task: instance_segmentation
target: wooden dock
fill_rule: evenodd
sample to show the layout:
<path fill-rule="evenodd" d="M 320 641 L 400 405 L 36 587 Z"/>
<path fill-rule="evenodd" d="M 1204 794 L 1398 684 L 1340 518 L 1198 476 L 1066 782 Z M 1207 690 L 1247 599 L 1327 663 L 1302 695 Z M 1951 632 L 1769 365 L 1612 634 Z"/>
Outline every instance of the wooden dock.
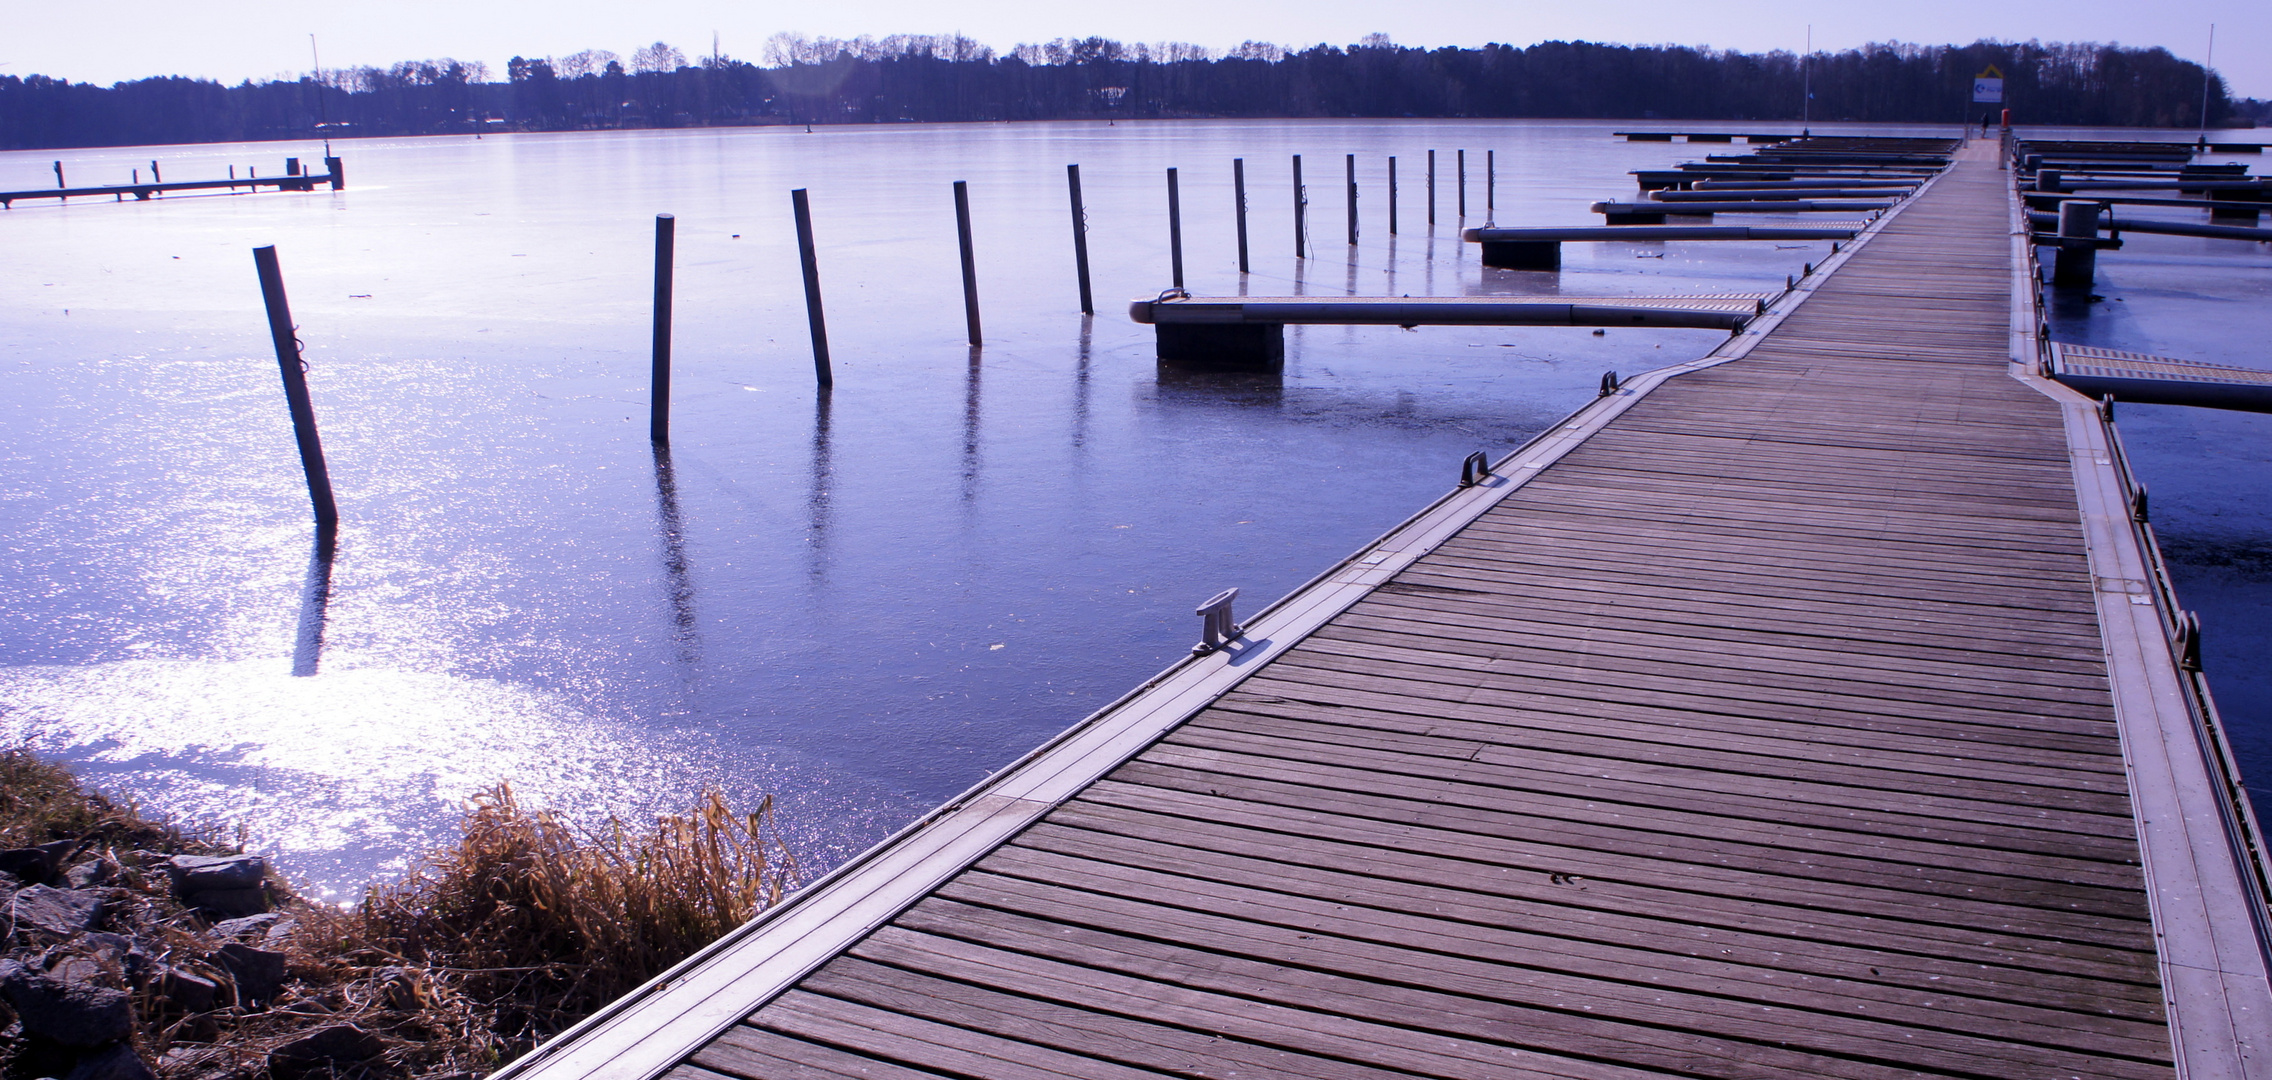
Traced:
<path fill-rule="evenodd" d="M 1234 647 L 1183 662 L 728 939 L 499 1074 L 520 1078 L 741 1078 L 1558 1077 L 1573 1080 L 1961 1077 L 2015 1079 L 2272 1076 L 2272 1013 L 2253 822 L 2236 792 L 2146 527 L 2134 522 L 2117 440 L 2090 401 L 2042 378 L 2026 221 L 1994 159 L 1973 158 L 1927 185 L 1708 358 L 1634 379 L 1249 622 Z"/>

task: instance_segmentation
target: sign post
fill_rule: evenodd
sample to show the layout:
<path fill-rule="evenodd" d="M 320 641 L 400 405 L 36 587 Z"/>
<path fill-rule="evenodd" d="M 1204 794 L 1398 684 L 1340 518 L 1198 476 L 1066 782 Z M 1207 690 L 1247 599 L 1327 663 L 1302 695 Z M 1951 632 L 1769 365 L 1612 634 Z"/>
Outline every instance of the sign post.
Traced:
<path fill-rule="evenodd" d="M 2003 101 L 2003 74 L 1997 66 L 1990 64 L 1974 80 L 1971 101 L 1975 104 L 2000 105 Z M 1982 132 L 1983 138 L 1987 133 L 1988 121 L 1983 117 Z"/>

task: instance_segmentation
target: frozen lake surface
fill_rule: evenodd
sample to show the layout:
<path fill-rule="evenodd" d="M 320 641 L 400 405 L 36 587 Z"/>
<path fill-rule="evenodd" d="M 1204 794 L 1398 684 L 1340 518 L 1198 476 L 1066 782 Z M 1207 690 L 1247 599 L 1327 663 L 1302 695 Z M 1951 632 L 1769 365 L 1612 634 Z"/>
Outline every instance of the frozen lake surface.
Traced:
<path fill-rule="evenodd" d="M 1237 293 L 1230 160 L 1246 159 L 1256 295 L 1768 292 L 1828 249 L 1816 244 L 1569 245 L 1562 273 L 1485 271 L 1458 241 L 1453 150 L 1468 150 L 1468 225 L 1484 222 L 1484 151 L 1497 155 L 1497 222 L 1596 225 L 1588 203 L 1632 192 L 1627 173 L 1728 148 L 1618 141 L 1593 122 L 1336 121 L 1087 123 L 748 129 L 341 141 L 348 191 L 29 205 L 1 214 L 0 743 L 26 743 L 154 809 L 248 830 L 320 893 L 346 898 L 449 836 L 464 796 L 501 779 L 585 822 L 679 810 L 706 784 L 745 805 L 772 792 L 809 868 L 826 866 L 888 833 L 1159 670 L 1196 638 L 1195 603 L 1234 584 L 1252 611 L 1442 494 L 1471 450 L 1506 451 L 1592 396 L 1603 371 L 1633 372 L 1700 356 L 1721 338 L 1705 330 L 1293 328 L 1283 380 L 1163 377 L 1124 304 L 1169 284 L 1164 168 L 1180 168 L 1188 283 L 1194 292 Z M 2271 418 L 2134 407 L 2122 419 L 2189 602 L 2203 609 L 2211 674 L 2252 775 L 2272 775 L 2272 690 L 2261 666 L 2272 587 Z M 2262 367 L 2272 263 L 2263 246 L 2136 236 L 2100 261 L 2105 300 L 2058 307 L 2062 339 Z M 311 527 L 248 251 L 278 245 L 345 522 L 325 605 L 311 606 Z M 74 183 L 116 182 L 155 157 L 173 180 L 322 157 L 313 143 L 0 153 L 0 189 L 45 186 L 60 156 Z M 675 418 L 667 472 L 646 441 L 652 217 L 678 216 Z M 837 375 L 833 394 L 814 389 L 787 192 L 810 188 Z M 970 181 L 987 346 L 965 347 L 949 183 Z M 1078 314 L 1063 166 L 1079 162 L 1088 199 L 1098 315 Z M 1312 259 L 1294 259 L 1289 154 L 1305 155 Z M 1358 154 L 1362 236 L 1345 244 L 1343 154 Z M 1398 157 L 1400 236 L 1386 232 L 1387 156 Z M 1438 222 L 1426 223 L 1425 158 L 1438 150 Z"/>

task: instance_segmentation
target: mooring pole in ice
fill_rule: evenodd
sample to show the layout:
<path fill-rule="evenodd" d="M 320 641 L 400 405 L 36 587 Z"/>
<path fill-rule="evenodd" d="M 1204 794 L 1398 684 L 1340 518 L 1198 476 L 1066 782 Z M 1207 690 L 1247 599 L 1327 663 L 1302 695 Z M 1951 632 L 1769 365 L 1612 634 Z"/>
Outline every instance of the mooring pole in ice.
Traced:
<path fill-rule="evenodd" d="M 1495 150 L 1486 150 L 1486 226 L 1495 224 Z"/>
<path fill-rule="evenodd" d="M 1436 151 L 1431 149 L 1427 153 L 1427 223 L 1432 226 L 1436 223 Z"/>
<path fill-rule="evenodd" d="M 667 445 L 669 428 L 673 286 L 675 255 L 675 220 L 672 214 L 658 214 L 655 218 L 651 374 L 650 441 L 659 446 Z"/>
<path fill-rule="evenodd" d="M 1184 285 L 1178 173 L 1176 168 L 1170 167 L 1166 169 L 1171 265 L 1171 285 L 1180 290 Z"/>
<path fill-rule="evenodd" d="M 1350 246 L 1356 246 L 1358 242 L 1358 188 L 1356 178 L 1356 155 L 1349 153 L 1346 157 L 1347 222 L 1347 241 Z"/>
<path fill-rule="evenodd" d="M 1393 236 L 1398 232 L 1397 206 L 1397 158 L 1393 155 L 1388 157 L 1388 233 Z"/>
<path fill-rule="evenodd" d="M 953 194 L 956 214 L 963 292 L 966 315 L 968 343 L 974 348 L 983 345 L 975 266 L 971 219 L 966 182 L 958 180 L 953 183 Z"/>
<path fill-rule="evenodd" d="M 1068 184 L 1071 209 L 1074 249 L 1081 311 L 1085 315 L 1094 315 L 1086 236 L 1087 226 L 1078 164 L 1068 164 Z"/>
<path fill-rule="evenodd" d="M 1244 178 L 1243 158 L 1235 158 L 1233 163 L 1234 169 L 1234 192 L 1236 204 L 1236 233 L 1239 270 L 1242 275 L 1250 273 L 1247 221 L 1247 203 Z"/>
<path fill-rule="evenodd" d="M 1301 155 L 1297 154 L 1292 156 L 1293 195 L 1294 203 L 1294 236 L 1295 254 L 1298 260 L 1305 257 L 1305 230 L 1306 196 L 1302 181 Z"/>
<path fill-rule="evenodd" d="M 1464 221 L 1467 214 L 1467 202 L 1465 160 L 1465 149 L 1460 149 L 1455 152 L 1456 156 L 1456 187 L 1457 191 L 1456 208 L 1458 220 Z"/>
<path fill-rule="evenodd" d="M 825 322 L 807 190 L 801 188 L 791 191 L 793 211 L 800 252 L 801 265 L 817 383 L 821 387 L 832 387 L 833 379 L 826 335 Z"/>
<path fill-rule="evenodd" d="M 296 440 L 307 481 L 319 537 L 336 533 L 339 519 L 306 379 L 307 368 L 291 317 L 275 248 L 271 245 L 255 248 L 253 252 Z"/>

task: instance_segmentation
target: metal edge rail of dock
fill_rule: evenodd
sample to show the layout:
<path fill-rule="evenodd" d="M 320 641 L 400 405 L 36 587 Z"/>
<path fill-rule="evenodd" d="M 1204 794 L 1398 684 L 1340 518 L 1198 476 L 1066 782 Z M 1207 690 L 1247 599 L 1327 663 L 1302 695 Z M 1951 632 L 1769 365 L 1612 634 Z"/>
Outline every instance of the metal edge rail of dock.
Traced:
<path fill-rule="evenodd" d="M 1458 489 L 1249 619 L 1214 611 L 1231 639 L 1187 657 L 944 806 L 496 1074 L 498 1080 L 712 1080 L 785 1076 L 1141 1077 L 1159 1075 L 1710 1077 L 2239 1079 L 2260 1074 L 2272 1037 L 2262 845 L 2197 664 L 2199 628 L 2179 610 L 2106 411 L 2038 373 L 2046 342 L 2028 224 L 2011 189 L 1972 159 L 1944 201 L 1929 184 L 1704 358 L 1629 379 L 1495 463 L 1471 455 Z M 1994 285 L 2000 296 L 1933 284 L 1941 272 Z M 1919 281 L 1922 315 L 1884 299 Z"/>
<path fill-rule="evenodd" d="M 320 183 L 333 191 L 344 190 L 344 164 L 336 156 L 325 159 L 327 170 L 324 174 L 302 173 L 268 177 L 253 177 L 195 181 L 143 182 L 75 188 L 53 188 L 0 191 L 0 209 L 12 209 L 12 202 L 49 198 L 61 200 L 107 196 L 116 198 L 131 195 L 141 202 L 169 192 L 235 190 L 243 187 L 249 192 L 268 187 L 281 191 L 314 191 Z"/>

